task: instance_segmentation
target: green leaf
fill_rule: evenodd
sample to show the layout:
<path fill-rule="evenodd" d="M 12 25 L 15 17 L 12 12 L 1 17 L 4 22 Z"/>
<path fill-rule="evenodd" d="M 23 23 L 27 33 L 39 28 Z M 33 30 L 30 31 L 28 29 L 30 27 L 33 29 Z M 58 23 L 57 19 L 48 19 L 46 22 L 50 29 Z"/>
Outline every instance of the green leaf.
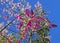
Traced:
<path fill-rule="evenodd" d="M 38 40 L 33 40 L 33 43 L 42 43 L 44 42 L 40 39 Z"/>
<path fill-rule="evenodd" d="M 50 40 L 47 38 L 44 39 L 46 43 L 50 43 Z"/>
<path fill-rule="evenodd" d="M 43 36 L 44 34 L 44 33 L 43 29 L 41 29 L 37 31 L 37 34 Z"/>

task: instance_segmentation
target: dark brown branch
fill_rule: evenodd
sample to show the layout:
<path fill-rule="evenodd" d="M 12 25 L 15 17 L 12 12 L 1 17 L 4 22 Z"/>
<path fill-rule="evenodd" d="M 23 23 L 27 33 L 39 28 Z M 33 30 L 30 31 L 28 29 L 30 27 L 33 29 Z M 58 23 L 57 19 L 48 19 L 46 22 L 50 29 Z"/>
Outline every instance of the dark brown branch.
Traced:
<path fill-rule="evenodd" d="M 1 32 L 5 29 L 15 20 L 16 20 L 16 18 L 14 19 L 4 27 L 3 28 L 0 32 Z"/>

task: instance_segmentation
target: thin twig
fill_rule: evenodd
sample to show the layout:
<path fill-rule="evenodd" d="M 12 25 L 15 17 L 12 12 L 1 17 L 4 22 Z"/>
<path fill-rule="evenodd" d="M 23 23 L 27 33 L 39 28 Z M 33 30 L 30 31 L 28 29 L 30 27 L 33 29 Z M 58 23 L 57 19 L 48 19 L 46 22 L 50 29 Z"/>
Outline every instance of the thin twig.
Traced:
<path fill-rule="evenodd" d="M 3 28 L 0 32 L 1 32 L 5 29 L 15 20 L 16 20 L 16 18 L 14 19 L 4 27 Z"/>

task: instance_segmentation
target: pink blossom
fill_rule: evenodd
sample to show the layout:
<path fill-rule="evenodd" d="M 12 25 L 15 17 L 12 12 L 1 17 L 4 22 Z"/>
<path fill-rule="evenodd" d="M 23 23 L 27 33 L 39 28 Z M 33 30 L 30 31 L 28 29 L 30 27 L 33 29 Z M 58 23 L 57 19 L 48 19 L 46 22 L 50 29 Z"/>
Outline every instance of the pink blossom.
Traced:
<path fill-rule="evenodd" d="M 23 23 L 22 22 L 18 24 L 17 28 L 20 29 L 22 27 Z"/>
<path fill-rule="evenodd" d="M 37 17 L 37 20 L 43 20 L 45 19 L 41 17 Z"/>
<path fill-rule="evenodd" d="M 27 24 L 27 26 L 31 26 L 29 27 L 33 26 L 31 25 L 31 21 L 30 20 Z"/>
<path fill-rule="evenodd" d="M 34 12 L 35 11 L 31 10 L 31 14 L 30 15 L 32 19 L 34 16 Z"/>
<path fill-rule="evenodd" d="M 16 40 L 17 42 L 18 43 L 20 42 L 20 40 Z"/>
<path fill-rule="evenodd" d="M 19 33 L 21 34 L 21 38 L 24 39 L 26 35 L 26 28 L 25 28 Z"/>
<path fill-rule="evenodd" d="M 28 17 L 30 14 L 30 10 L 28 9 L 26 9 L 26 12 L 25 12 Z"/>
<path fill-rule="evenodd" d="M 18 20 L 22 19 L 22 16 L 18 16 L 16 17 L 17 19 Z"/>
<path fill-rule="evenodd" d="M 47 27 L 52 28 L 54 28 L 58 26 L 54 24 L 51 24 Z"/>
<path fill-rule="evenodd" d="M 37 28 L 41 27 L 39 23 L 35 23 L 35 27 Z"/>
<path fill-rule="evenodd" d="M 9 18 L 8 17 L 6 14 L 4 17 L 5 20 Z"/>
<path fill-rule="evenodd" d="M 31 14 L 33 15 L 34 14 L 34 10 L 31 10 Z"/>
<path fill-rule="evenodd" d="M 26 29 L 21 32 L 26 33 Z"/>
<path fill-rule="evenodd" d="M 30 18 L 34 18 L 35 16 L 34 15 Z"/>

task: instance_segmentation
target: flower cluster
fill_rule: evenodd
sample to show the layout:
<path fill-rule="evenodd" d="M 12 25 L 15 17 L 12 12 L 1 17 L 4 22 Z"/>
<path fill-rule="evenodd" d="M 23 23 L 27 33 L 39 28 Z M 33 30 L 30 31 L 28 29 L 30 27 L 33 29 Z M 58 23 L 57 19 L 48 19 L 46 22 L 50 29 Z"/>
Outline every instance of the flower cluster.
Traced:
<path fill-rule="evenodd" d="M 42 9 L 41 4 L 38 1 L 37 4 L 35 5 L 35 7 L 37 9 L 33 10 L 30 8 L 29 3 L 27 3 L 27 6 L 21 9 L 22 12 L 19 15 L 16 16 L 16 18 L 19 21 L 20 21 L 19 24 L 17 26 L 18 29 L 21 30 L 21 35 L 22 35 L 22 37 L 25 37 L 26 33 L 28 30 L 31 30 L 31 32 L 36 32 L 39 29 L 43 27 L 42 24 L 45 24 L 46 27 L 48 28 L 56 27 L 56 25 L 51 23 L 44 15 L 44 13 Z M 28 6 L 28 7 L 27 6 Z M 27 8 L 26 7 L 27 7 Z"/>
<path fill-rule="evenodd" d="M 5 14 L 5 16 L 2 17 L 7 21 L 7 26 L 4 28 L 4 23 L 0 23 L 0 32 L 2 30 L 2 31 L 0 35 L 2 34 L 4 36 L 6 35 L 6 33 L 8 33 L 8 30 L 6 29 L 5 28 L 8 27 L 8 25 L 10 25 L 10 24 L 16 24 L 16 25 L 11 25 L 17 27 L 17 28 L 19 32 L 18 33 L 21 36 L 19 38 L 20 38 L 19 40 L 16 39 L 16 37 L 14 37 L 14 35 L 11 34 L 7 35 L 6 39 L 7 39 L 6 43 L 9 43 L 9 42 L 12 43 L 13 41 L 16 41 L 14 43 L 19 43 L 20 42 L 20 39 L 25 39 L 26 38 L 27 33 L 30 33 L 30 37 L 29 37 L 31 39 L 32 35 L 35 32 L 39 33 L 39 35 L 41 36 L 41 38 L 48 38 L 48 35 L 47 35 L 49 28 L 54 28 L 54 27 L 58 27 L 55 24 L 53 24 L 46 18 L 46 14 L 45 11 L 42 9 L 42 5 L 39 3 L 39 1 L 35 5 L 34 9 L 32 9 L 32 6 L 29 4 L 29 2 L 26 2 L 26 0 L 18 0 L 18 3 L 14 3 L 14 0 L 11 0 L 9 1 L 9 0 L 1 0 L 0 4 L 4 5 L 5 4 L 6 8 L 3 8 L 3 10 L 2 10 L 2 15 L 4 15 Z M 13 19 L 13 18 L 16 18 L 11 22 L 11 20 L 9 20 L 10 18 Z M 7 12 L 9 15 L 6 14 Z M 39 42 L 39 43 L 42 43 L 42 42 Z M 0 16 L 1 19 L 1 16 Z M 45 37 L 45 36 L 47 36 Z M 0 39 L 0 40 L 2 40 Z M 4 28 L 4 29 L 3 29 Z M 46 35 L 45 35 L 46 34 Z M 44 36 L 45 35 L 45 36 Z M 28 39 L 29 40 L 29 39 Z M 43 40 L 44 40 L 44 39 Z M 3 41 L 2 41 L 3 42 Z M 45 43 L 45 42 L 44 43 Z"/>

